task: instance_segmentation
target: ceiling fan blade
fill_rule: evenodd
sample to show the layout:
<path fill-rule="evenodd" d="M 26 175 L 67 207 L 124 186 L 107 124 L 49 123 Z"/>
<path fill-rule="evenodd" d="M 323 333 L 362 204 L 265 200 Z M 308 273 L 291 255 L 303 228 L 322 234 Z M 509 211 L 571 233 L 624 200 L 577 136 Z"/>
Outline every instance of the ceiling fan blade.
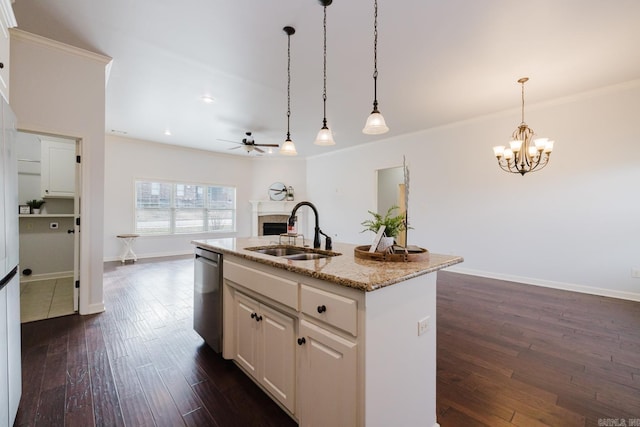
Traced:
<path fill-rule="evenodd" d="M 264 153 L 265 151 L 259 148 L 255 145 L 253 145 L 255 150 L 260 153 Z"/>
<path fill-rule="evenodd" d="M 234 150 L 239 148 L 243 148 L 240 146 L 235 147 L 229 148 L 229 150 Z M 241 143 L 240 145 L 242 145 Z"/>
<path fill-rule="evenodd" d="M 240 142 L 228 140 L 222 139 L 216 139 L 217 141 L 228 142 L 242 145 L 242 143 Z"/>
<path fill-rule="evenodd" d="M 279 145 L 277 144 L 254 144 L 255 146 L 266 147 L 279 147 Z"/>

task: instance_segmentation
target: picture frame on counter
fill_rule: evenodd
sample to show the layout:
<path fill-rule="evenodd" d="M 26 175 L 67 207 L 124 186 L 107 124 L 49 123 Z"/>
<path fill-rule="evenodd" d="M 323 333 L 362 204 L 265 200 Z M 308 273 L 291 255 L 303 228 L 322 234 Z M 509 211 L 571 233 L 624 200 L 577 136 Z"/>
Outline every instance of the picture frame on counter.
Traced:
<path fill-rule="evenodd" d="M 19 205 L 19 214 L 29 214 L 31 213 L 30 206 L 26 205 Z"/>

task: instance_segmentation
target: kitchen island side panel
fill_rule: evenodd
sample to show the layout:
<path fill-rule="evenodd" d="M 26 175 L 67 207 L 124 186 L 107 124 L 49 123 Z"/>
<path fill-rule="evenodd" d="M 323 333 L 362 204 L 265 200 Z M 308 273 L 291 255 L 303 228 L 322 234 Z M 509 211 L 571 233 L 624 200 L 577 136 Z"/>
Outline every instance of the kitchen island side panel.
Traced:
<path fill-rule="evenodd" d="M 365 355 L 364 368 L 365 423 L 367 427 L 380 427 L 393 425 L 430 427 L 438 425 L 436 419 L 436 286 L 437 272 L 426 274 L 392 286 L 366 293 L 364 355 Z M 419 335 L 418 322 L 426 318 L 428 326 L 425 332 Z"/>

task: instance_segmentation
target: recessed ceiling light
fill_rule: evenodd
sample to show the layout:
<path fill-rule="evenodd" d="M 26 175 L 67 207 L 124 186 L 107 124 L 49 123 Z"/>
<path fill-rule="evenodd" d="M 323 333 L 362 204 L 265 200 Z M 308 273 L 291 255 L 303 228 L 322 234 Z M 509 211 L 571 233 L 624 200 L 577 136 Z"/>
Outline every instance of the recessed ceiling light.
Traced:
<path fill-rule="evenodd" d="M 165 135 L 170 136 L 172 135 L 171 131 L 168 129 L 167 128 L 164 132 Z"/>
<path fill-rule="evenodd" d="M 203 95 L 199 98 L 205 103 L 210 104 L 214 102 L 215 100 L 212 96 L 208 95 Z"/>

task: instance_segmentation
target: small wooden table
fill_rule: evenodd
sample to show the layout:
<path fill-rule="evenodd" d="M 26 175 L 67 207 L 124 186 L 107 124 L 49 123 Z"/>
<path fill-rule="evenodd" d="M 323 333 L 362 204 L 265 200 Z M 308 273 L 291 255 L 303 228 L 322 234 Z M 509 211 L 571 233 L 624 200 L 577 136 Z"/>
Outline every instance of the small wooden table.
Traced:
<path fill-rule="evenodd" d="M 124 244 L 124 248 L 120 259 L 123 264 L 130 258 L 133 262 L 137 261 L 137 257 L 135 253 L 132 248 L 133 243 L 138 236 L 139 238 L 139 234 L 120 234 L 116 237 L 122 240 Z"/>

